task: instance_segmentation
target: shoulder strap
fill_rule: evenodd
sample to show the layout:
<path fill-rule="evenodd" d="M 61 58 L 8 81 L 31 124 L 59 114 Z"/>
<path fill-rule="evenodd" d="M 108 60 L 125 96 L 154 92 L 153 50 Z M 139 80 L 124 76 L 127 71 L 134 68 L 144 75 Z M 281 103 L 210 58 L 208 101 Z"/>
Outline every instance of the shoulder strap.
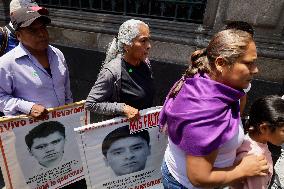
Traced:
<path fill-rule="evenodd" d="M 0 27 L 0 32 L 2 35 L 2 41 L 0 51 L 0 57 L 4 54 L 6 47 L 7 49 L 8 41 L 8 33 L 6 29 L 4 28 L 6 27 Z"/>
<path fill-rule="evenodd" d="M 10 35 L 14 37 L 15 39 L 16 37 L 14 28 L 9 25 L 11 24 L 8 24 L 4 27 L 6 28 L 8 28 L 6 29 L 10 31 Z"/>

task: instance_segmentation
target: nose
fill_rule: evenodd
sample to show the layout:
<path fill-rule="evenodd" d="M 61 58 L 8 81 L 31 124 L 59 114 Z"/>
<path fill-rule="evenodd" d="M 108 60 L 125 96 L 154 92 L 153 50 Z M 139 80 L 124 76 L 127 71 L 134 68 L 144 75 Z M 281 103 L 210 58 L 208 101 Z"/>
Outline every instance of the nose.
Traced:
<path fill-rule="evenodd" d="M 258 73 L 259 72 L 258 68 L 256 64 L 254 64 L 252 65 L 250 70 L 253 75 Z"/>
<path fill-rule="evenodd" d="M 45 149 L 46 154 L 47 153 L 53 151 L 54 151 L 54 145 L 47 145 Z"/>
<path fill-rule="evenodd" d="M 151 49 L 152 47 L 150 40 L 149 42 L 148 49 Z"/>
<path fill-rule="evenodd" d="M 45 35 L 45 31 L 43 29 L 39 29 L 38 32 L 38 36 L 40 37 L 44 37 Z"/>
<path fill-rule="evenodd" d="M 149 40 L 147 43 L 147 48 L 148 50 L 151 49 L 151 42 Z"/>
<path fill-rule="evenodd" d="M 131 150 L 127 150 L 126 155 L 126 159 L 133 159 L 135 156 L 133 152 Z"/>

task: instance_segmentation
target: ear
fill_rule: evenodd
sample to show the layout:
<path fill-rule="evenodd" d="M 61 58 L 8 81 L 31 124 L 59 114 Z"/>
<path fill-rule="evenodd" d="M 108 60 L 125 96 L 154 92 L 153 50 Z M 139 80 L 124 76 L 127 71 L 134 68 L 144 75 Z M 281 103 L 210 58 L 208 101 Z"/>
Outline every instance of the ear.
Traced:
<path fill-rule="evenodd" d="M 124 45 L 123 47 L 126 54 L 129 50 L 130 46 L 129 45 Z"/>
<path fill-rule="evenodd" d="M 226 65 L 225 62 L 224 58 L 223 58 L 219 56 L 219 58 L 218 56 L 215 60 L 215 64 L 216 70 L 220 72 L 221 74 L 223 70 L 225 65 Z"/>
<path fill-rule="evenodd" d="M 261 134 L 267 134 L 265 133 L 269 132 L 269 128 L 267 124 L 265 123 L 261 123 L 259 127 L 259 130 Z"/>
<path fill-rule="evenodd" d="M 16 36 L 19 41 L 21 41 L 21 32 L 19 31 L 15 31 Z"/>
<path fill-rule="evenodd" d="M 30 155 L 33 156 L 33 154 L 29 148 L 26 150 L 28 150 Z"/>
<path fill-rule="evenodd" d="M 148 148 L 148 156 L 151 155 L 151 145 L 149 145 Z"/>
<path fill-rule="evenodd" d="M 106 157 L 104 155 L 103 159 L 106 167 L 109 167 L 108 161 Z"/>

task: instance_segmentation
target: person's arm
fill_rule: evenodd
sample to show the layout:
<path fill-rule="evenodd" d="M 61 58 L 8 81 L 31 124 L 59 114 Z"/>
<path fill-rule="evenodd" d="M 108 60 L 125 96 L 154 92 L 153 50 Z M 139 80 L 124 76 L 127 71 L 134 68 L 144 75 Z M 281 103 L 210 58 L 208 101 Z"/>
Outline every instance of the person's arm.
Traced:
<path fill-rule="evenodd" d="M 252 155 L 244 157 L 241 162 L 237 165 L 225 168 L 217 168 L 213 167 L 216 158 L 218 153 L 217 149 L 207 156 L 196 156 L 186 155 L 186 163 L 187 175 L 192 184 L 197 187 L 216 187 L 221 186 L 228 185 L 235 182 L 240 180 L 246 177 L 259 175 L 260 176 L 264 176 L 268 168 L 267 162 L 264 156 L 258 156 Z"/>
<path fill-rule="evenodd" d="M 87 110 L 97 113 L 101 114 L 110 115 L 116 115 L 114 114 L 124 115 L 124 110 L 125 103 L 114 102 L 110 102 L 111 98 L 113 94 L 113 88 L 115 80 L 115 79 L 111 72 L 107 69 L 102 69 L 98 76 L 98 78 L 91 90 L 86 100 L 86 101 L 85 105 Z"/>
<path fill-rule="evenodd" d="M 28 115 L 30 112 L 32 108 L 35 103 L 23 100 L 24 99 L 17 98 L 12 95 L 13 93 L 13 78 L 9 71 L 10 70 L 5 69 L 4 67 L 0 68 L 0 111 L 1 111 L 6 115 L 15 115 L 21 112 Z"/>
<path fill-rule="evenodd" d="M 66 63 L 64 61 L 65 66 L 66 64 L 66 68 L 65 83 L 65 104 L 68 104 L 73 102 L 72 92 L 71 91 L 70 86 L 70 82 L 69 71 Z"/>
<path fill-rule="evenodd" d="M 39 118 L 44 117 L 48 112 L 44 106 L 28 101 L 12 96 L 13 90 L 13 80 L 11 74 L 3 68 L 0 68 L 0 111 L 1 111 L 6 115 L 16 115 L 20 113 L 26 114 L 27 115 L 31 115 L 32 117 Z"/>

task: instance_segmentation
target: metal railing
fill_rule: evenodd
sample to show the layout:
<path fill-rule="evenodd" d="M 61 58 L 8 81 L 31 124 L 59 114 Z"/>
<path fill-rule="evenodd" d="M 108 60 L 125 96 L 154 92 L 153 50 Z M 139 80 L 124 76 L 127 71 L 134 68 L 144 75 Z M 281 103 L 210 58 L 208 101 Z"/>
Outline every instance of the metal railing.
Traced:
<path fill-rule="evenodd" d="M 66 9 L 96 12 L 124 15 L 162 19 L 169 20 L 178 21 L 182 21 L 196 23 L 202 23 L 202 22 L 207 0 L 39 0 L 39 4 L 42 6 L 49 7 Z"/>

